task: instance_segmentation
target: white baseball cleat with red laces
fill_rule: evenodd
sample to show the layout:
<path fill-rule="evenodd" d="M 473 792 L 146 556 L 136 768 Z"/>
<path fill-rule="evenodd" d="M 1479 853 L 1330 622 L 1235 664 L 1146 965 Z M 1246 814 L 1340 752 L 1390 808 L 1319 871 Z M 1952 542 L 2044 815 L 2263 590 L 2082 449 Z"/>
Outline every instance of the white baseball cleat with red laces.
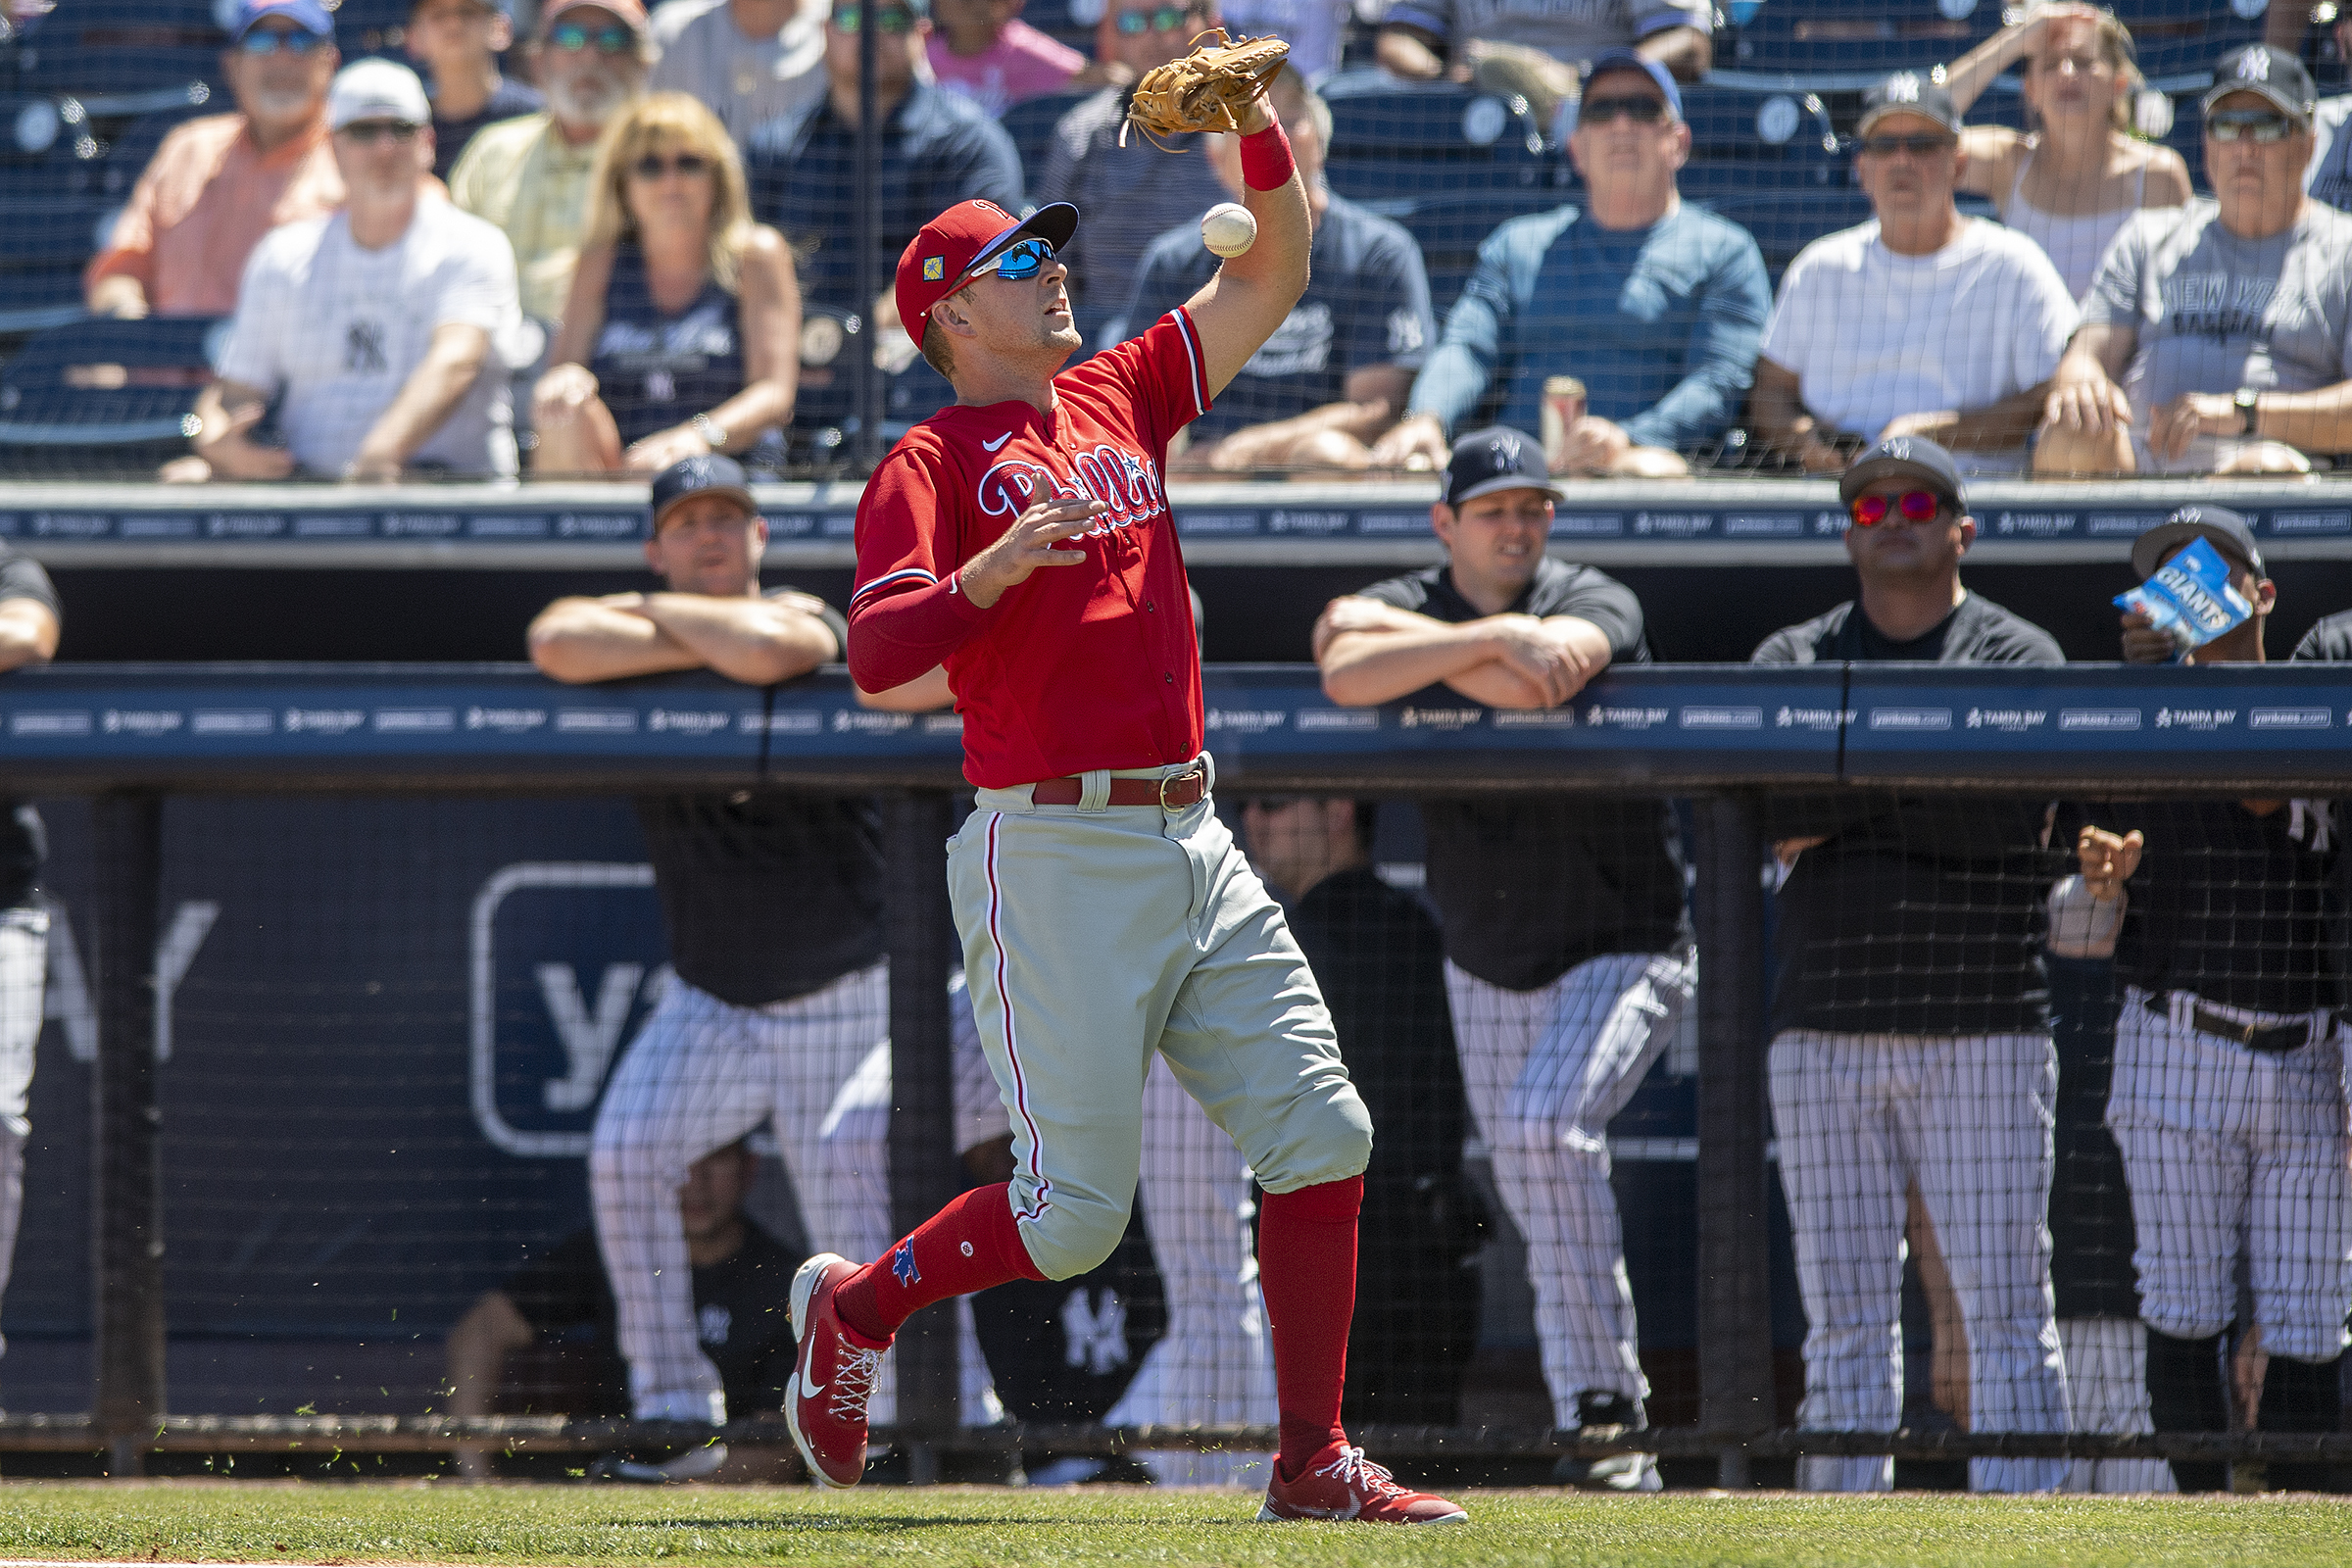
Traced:
<path fill-rule="evenodd" d="M 1468 1513 L 1454 1502 L 1396 1485 L 1390 1470 L 1365 1458 L 1362 1448 L 1336 1442 L 1316 1455 L 1296 1479 L 1284 1482 L 1278 1464 L 1264 1503 L 1257 1517 L 1259 1521 L 1320 1520 L 1408 1524 L 1468 1523 Z"/>
<path fill-rule="evenodd" d="M 842 1323 L 835 1309 L 834 1294 L 858 1268 L 839 1254 L 821 1253 L 808 1258 L 796 1273 L 790 1297 L 791 1323 L 799 1344 L 794 1376 L 784 1407 L 796 1447 L 821 1487 L 846 1490 L 858 1484 L 866 1464 L 867 1405 L 879 1373 L 881 1353 L 889 1347 L 869 1345 Z"/>

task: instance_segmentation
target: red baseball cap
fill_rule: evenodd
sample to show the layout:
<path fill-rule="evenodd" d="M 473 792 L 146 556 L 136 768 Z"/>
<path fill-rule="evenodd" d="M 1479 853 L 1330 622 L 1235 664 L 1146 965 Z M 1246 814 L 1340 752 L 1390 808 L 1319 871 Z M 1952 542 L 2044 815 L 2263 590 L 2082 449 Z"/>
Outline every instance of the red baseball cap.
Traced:
<path fill-rule="evenodd" d="M 1079 222 L 1079 210 L 1067 203 L 1050 204 L 1021 220 L 988 200 L 974 199 L 956 204 L 926 224 L 907 245 L 897 268 L 895 294 L 903 325 L 919 348 L 929 308 L 963 286 L 976 269 L 1021 239 L 1032 235 L 1046 239 L 1057 251 L 1068 243 Z"/>

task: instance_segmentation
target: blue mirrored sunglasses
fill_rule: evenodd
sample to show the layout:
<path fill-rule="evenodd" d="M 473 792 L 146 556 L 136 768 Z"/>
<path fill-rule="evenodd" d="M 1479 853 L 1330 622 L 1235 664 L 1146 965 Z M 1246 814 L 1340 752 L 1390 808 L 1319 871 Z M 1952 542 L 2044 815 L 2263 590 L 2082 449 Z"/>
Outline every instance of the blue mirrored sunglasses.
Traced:
<path fill-rule="evenodd" d="M 300 28 L 276 29 L 256 26 L 239 38 L 235 46 L 238 51 L 249 56 L 262 56 L 282 51 L 294 55 L 307 55 L 323 46 L 326 40 Z"/>
<path fill-rule="evenodd" d="M 1035 277 L 1054 257 L 1054 248 L 1042 238 L 1029 238 L 1014 244 L 996 258 L 973 270 L 974 277 L 993 273 L 1006 281 L 1019 281 Z"/>

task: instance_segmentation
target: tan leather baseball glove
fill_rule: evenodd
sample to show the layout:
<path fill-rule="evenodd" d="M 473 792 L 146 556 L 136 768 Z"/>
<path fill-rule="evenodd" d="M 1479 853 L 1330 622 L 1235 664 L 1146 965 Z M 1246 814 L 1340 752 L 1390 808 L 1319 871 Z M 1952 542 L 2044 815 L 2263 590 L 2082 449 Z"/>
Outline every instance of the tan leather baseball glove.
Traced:
<path fill-rule="evenodd" d="M 1238 112 L 1264 91 L 1282 66 L 1291 46 L 1279 37 L 1232 37 L 1222 28 L 1211 28 L 1195 37 L 1190 54 L 1148 72 L 1137 84 L 1119 139 L 1123 147 L 1129 124 L 1139 127 L 1154 144 L 1171 151 L 1160 138 L 1201 131 L 1238 131 Z"/>

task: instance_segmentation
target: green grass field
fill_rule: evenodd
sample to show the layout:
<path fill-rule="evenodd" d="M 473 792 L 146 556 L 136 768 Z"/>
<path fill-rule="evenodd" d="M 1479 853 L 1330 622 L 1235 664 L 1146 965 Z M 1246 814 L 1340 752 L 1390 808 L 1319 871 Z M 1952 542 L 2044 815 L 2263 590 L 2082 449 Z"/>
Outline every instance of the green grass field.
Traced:
<path fill-rule="evenodd" d="M 801 1490 L 691 1489 L 652 1493 L 572 1486 L 187 1481 L 139 1483 L 18 1482 L 0 1483 L 0 1557 L 354 1563 L 800 1564 L 1221 1565 L 1551 1564 L 1637 1568 L 1651 1564 L 1936 1565 L 2342 1564 L 2352 1560 L 2352 1499 L 1975 1499 L 1945 1495 L 1829 1499 L 1782 1495 L 1590 1498 L 1519 1492 L 1464 1494 L 1474 1521 L 1468 1528 L 1410 1532 L 1350 1525 L 1254 1526 L 1255 1498 L 1229 1493 L 872 1489 L 838 1499 Z"/>

